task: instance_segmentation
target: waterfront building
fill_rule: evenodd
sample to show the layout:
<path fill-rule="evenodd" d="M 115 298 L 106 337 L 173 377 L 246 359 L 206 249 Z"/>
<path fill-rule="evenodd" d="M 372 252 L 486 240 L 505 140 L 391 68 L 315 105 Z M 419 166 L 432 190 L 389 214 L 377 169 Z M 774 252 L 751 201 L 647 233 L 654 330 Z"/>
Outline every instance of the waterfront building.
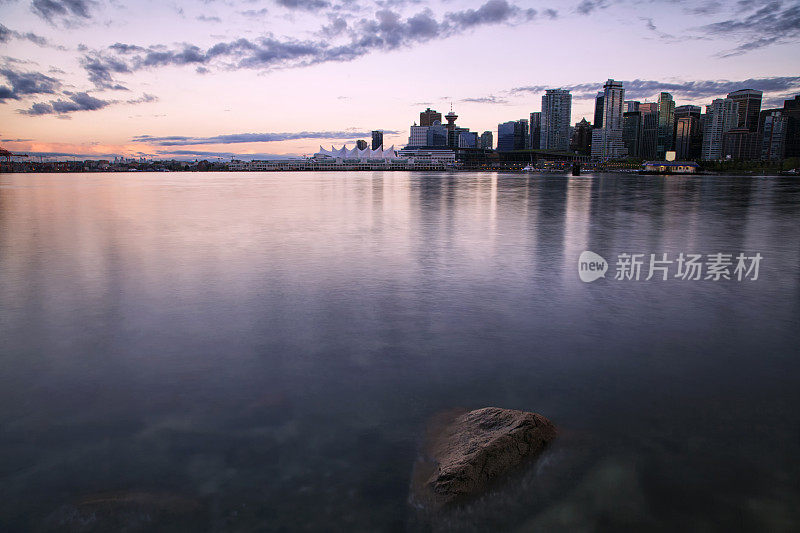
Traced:
<path fill-rule="evenodd" d="M 627 151 L 628 156 L 633 157 L 640 157 L 640 149 L 642 133 L 642 112 L 637 110 L 635 111 L 628 111 L 623 114 L 623 142 Z"/>
<path fill-rule="evenodd" d="M 671 94 L 663 91 L 659 96 L 658 105 L 658 128 L 657 159 L 663 159 L 667 151 L 673 150 L 674 119 L 675 104 Z"/>
<path fill-rule="evenodd" d="M 432 125 L 428 127 L 426 134 L 426 141 L 425 146 L 434 147 L 440 147 L 449 146 L 450 133 L 447 128 L 447 127 L 436 121 Z"/>
<path fill-rule="evenodd" d="M 639 104 L 639 109 L 642 116 L 642 125 L 640 142 L 639 147 L 639 157 L 643 159 L 655 159 L 657 155 L 658 117 L 658 106 L 656 102 L 648 103 L 647 102 Z"/>
<path fill-rule="evenodd" d="M 438 111 L 427 108 L 426 110 L 420 113 L 420 126 L 430 126 L 437 122 L 442 123 L 442 115 Z"/>
<path fill-rule="evenodd" d="M 571 138 L 570 149 L 572 151 L 582 155 L 591 155 L 592 126 L 584 117 L 580 122 L 575 124 Z"/>
<path fill-rule="evenodd" d="M 602 127 L 592 131 L 592 158 L 602 160 L 622 158 L 627 154 L 623 140 L 623 114 L 624 92 L 623 83 L 609 78 L 604 85 Z"/>
<path fill-rule="evenodd" d="M 480 137 L 480 148 L 483 149 L 489 149 L 489 150 L 493 149 L 494 144 L 493 137 L 493 133 L 490 131 L 484 131 Z"/>
<path fill-rule="evenodd" d="M 782 110 L 782 114 L 787 117 L 785 149 L 785 157 L 800 157 L 800 94 L 791 99 L 784 100 L 784 106 Z"/>
<path fill-rule="evenodd" d="M 448 149 L 438 149 L 408 148 L 408 147 L 399 151 L 398 155 L 406 161 L 408 168 L 413 168 L 422 169 L 427 168 L 440 169 L 452 167 L 455 163 L 455 151 Z"/>
<path fill-rule="evenodd" d="M 528 121 L 523 119 L 518 121 L 511 121 L 504 123 L 498 125 L 498 138 L 497 151 L 506 151 L 521 150 L 525 149 L 525 142 L 528 126 Z"/>
<path fill-rule="evenodd" d="M 542 99 L 540 149 L 558 151 L 569 151 L 569 130 L 571 123 L 571 104 L 572 98 L 570 91 L 561 89 L 548 89 Z"/>
<path fill-rule="evenodd" d="M 541 112 L 531 112 L 530 115 L 530 130 L 529 134 L 530 140 L 530 149 L 540 149 L 541 125 Z"/>
<path fill-rule="evenodd" d="M 738 117 L 736 129 L 746 129 L 753 132 L 757 131 L 758 127 L 759 115 L 761 107 L 763 92 L 751 89 L 742 89 L 728 94 L 726 97 L 738 103 Z"/>
<path fill-rule="evenodd" d="M 738 105 L 736 101 L 727 99 L 715 99 L 711 105 L 707 106 L 703 135 L 701 156 L 703 160 L 718 160 L 722 158 L 723 154 L 723 146 L 724 134 L 728 131 L 735 128 L 738 123 Z"/>
<path fill-rule="evenodd" d="M 522 131 L 523 139 L 523 145 L 524 149 L 531 149 L 531 143 L 529 119 L 520 119 L 518 122 L 520 123 L 520 127 Z"/>
<path fill-rule="evenodd" d="M 367 148 L 368 144 L 365 140 L 358 140 L 357 139 L 356 144 L 357 149 L 361 150 L 365 150 Z"/>
<path fill-rule="evenodd" d="M 478 148 L 478 137 L 477 132 L 472 132 L 467 130 L 459 132 L 458 137 L 458 148 Z"/>
<path fill-rule="evenodd" d="M 734 128 L 724 133 L 723 138 L 723 149 L 722 158 L 729 159 L 747 161 L 760 158 L 762 146 L 762 135 L 755 131 L 751 131 L 746 128 Z"/>
<path fill-rule="evenodd" d="M 691 160 L 699 158 L 701 154 L 702 140 L 701 115 L 701 107 L 692 105 L 683 105 L 675 108 L 675 122 L 674 147 L 678 159 L 685 160 Z"/>
<path fill-rule="evenodd" d="M 372 130 L 372 141 L 371 148 L 374 150 L 383 145 L 383 130 Z"/>
<path fill-rule="evenodd" d="M 408 146 L 427 146 L 428 136 L 428 131 L 431 126 L 422 126 L 412 125 L 410 128 L 410 134 L 408 142 Z"/>
<path fill-rule="evenodd" d="M 644 163 L 644 170 L 647 172 L 652 172 L 666 174 L 683 174 L 696 173 L 699 168 L 698 164 L 694 162 L 680 161 L 648 161 Z"/>
<path fill-rule="evenodd" d="M 595 106 L 593 126 L 594 129 L 598 129 L 603 127 L 604 101 L 604 92 L 601 91 L 596 94 L 595 100 Z"/>
<path fill-rule="evenodd" d="M 762 160 L 773 161 L 779 161 L 786 156 L 787 140 L 787 135 L 789 128 L 790 117 L 781 110 L 775 110 L 765 116 L 763 126 L 761 138 L 760 157 Z"/>

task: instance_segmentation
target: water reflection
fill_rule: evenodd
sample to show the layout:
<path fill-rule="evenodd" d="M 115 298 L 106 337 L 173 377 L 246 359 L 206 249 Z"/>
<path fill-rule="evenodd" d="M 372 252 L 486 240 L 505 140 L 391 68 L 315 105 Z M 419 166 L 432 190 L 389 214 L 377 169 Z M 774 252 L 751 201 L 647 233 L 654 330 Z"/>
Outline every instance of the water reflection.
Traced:
<path fill-rule="evenodd" d="M 765 508 L 793 520 L 799 454 L 797 436 L 799 310 L 800 186 L 796 180 L 727 177 L 543 176 L 456 173 L 368 173 L 206 174 L 0 175 L 0 480 L 0 515 L 15 529 L 48 528 L 70 514 L 87 495 L 110 491 L 170 494 L 165 500 L 193 510 L 198 527 L 327 529 L 332 523 L 360 531 L 410 528 L 406 493 L 417 440 L 426 418 L 441 408 L 491 405 L 540 411 L 586 443 L 599 463 L 574 472 L 575 480 L 620 463 L 638 498 L 651 504 L 641 518 L 674 529 L 701 522 L 725 532 L 726 516 L 744 512 L 746 524 L 766 525 Z M 760 252 L 765 258 L 759 283 L 578 281 L 576 257 L 588 248 L 613 261 L 617 253 Z M 510 507 L 504 519 L 515 526 L 548 517 L 548 506 L 575 487 L 564 487 L 564 493 Z M 595 510 L 583 518 L 599 525 L 608 511 Z M 499 518 L 488 507 L 485 524 Z"/>

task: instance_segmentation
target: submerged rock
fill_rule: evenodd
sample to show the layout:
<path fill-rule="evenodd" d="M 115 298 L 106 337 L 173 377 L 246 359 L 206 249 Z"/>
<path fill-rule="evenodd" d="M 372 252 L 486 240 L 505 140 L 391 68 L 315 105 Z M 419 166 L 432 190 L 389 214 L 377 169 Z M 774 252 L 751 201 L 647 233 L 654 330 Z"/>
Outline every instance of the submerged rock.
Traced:
<path fill-rule="evenodd" d="M 535 457 L 556 437 L 556 428 L 547 418 L 535 413 L 491 407 L 464 413 L 443 415 L 429 432 L 423 456 L 415 466 L 412 483 L 412 503 L 426 507 L 438 508 L 480 493 L 496 480 L 525 461 Z"/>

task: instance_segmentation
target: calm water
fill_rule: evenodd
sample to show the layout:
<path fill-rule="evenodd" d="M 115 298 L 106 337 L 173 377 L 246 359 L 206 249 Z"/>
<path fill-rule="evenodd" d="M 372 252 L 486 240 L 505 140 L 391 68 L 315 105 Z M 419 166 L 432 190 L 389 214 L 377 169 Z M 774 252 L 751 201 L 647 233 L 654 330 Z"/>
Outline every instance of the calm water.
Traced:
<path fill-rule="evenodd" d="M 787 531 L 800 529 L 800 180 L 792 178 L 615 176 L 534 176 L 458 173 L 132 173 L 128 174 L 0 175 L 0 523 L 4 531 L 114 529 L 336 531 L 473 530 L 544 531 Z M 474 504 L 442 516 L 427 517 L 407 504 L 411 470 L 426 420 L 443 408 L 496 406 L 541 412 L 561 428 L 562 436 L 542 460 Z M 617 281 L 612 274 L 618 253 L 762 253 L 763 259 L 757 281 Z M 606 278 L 587 285 L 577 278 L 577 257 L 590 249 L 613 263 Z"/>

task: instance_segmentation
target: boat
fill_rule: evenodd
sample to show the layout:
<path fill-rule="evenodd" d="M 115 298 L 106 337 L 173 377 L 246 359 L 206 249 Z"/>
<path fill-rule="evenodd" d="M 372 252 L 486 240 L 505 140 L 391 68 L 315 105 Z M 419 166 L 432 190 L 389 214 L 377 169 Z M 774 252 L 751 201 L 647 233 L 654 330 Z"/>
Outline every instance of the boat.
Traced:
<path fill-rule="evenodd" d="M 531 164 L 527 164 L 522 170 L 524 172 L 533 172 L 537 170 L 531 165 Z"/>

